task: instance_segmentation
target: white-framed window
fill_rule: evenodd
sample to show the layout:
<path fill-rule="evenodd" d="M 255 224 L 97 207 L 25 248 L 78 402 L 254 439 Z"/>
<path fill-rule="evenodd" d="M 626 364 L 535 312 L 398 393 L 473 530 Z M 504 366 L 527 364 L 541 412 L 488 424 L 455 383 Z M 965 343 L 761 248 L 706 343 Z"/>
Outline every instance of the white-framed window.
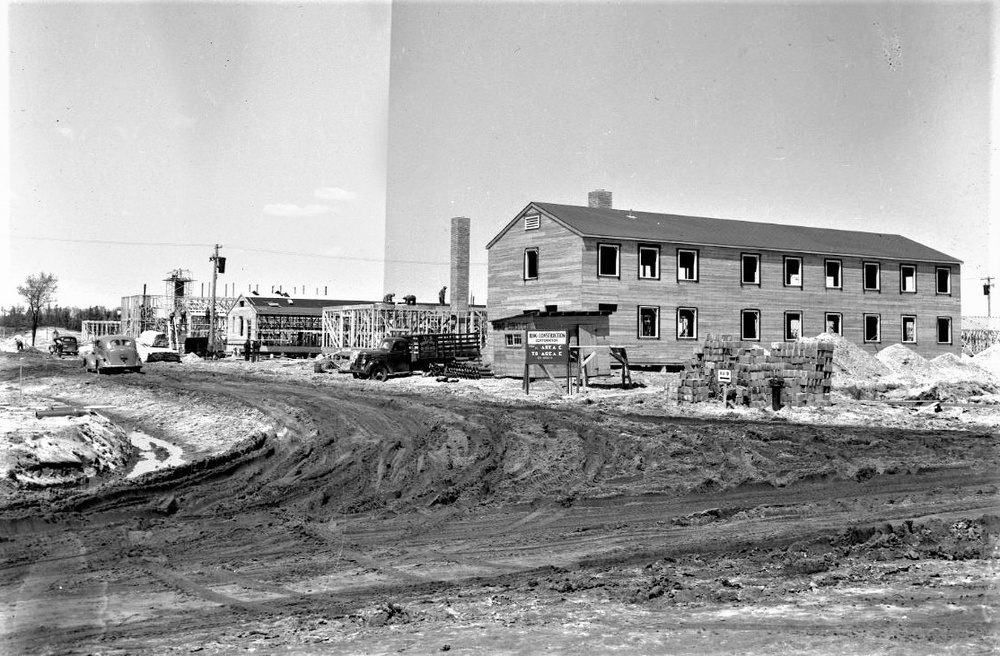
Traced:
<path fill-rule="evenodd" d="M 760 285 L 760 255 L 743 253 L 741 256 L 741 284 L 746 285 Z"/>
<path fill-rule="evenodd" d="M 534 247 L 530 248 L 526 248 L 524 252 L 524 259 L 523 276 L 524 280 L 534 280 L 538 278 L 539 260 L 539 249 Z"/>
<path fill-rule="evenodd" d="M 698 281 L 699 271 L 699 254 L 697 250 L 677 249 L 677 277 L 678 281 Z"/>
<path fill-rule="evenodd" d="M 824 318 L 825 332 L 842 336 L 843 334 L 843 326 L 842 315 L 841 313 L 827 312 Z"/>
<path fill-rule="evenodd" d="M 741 311 L 741 340 L 760 340 L 760 311 L 755 309 L 745 309 Z"/>
<path fill-rule="evenodd" d="M 869 343 L 881 342 L 880 329 L 880 314 L 863 314 L 863 326 L 864 332 L 863 334 L 864 342 Z"/>
<path fill-rule="evenodd" d="M 524 215 L 523 227 L 525 231 L 539 229 L 540 225 L 540 215 L 536 214 Z"/>
<path fill-rule="evenodd" d="M 660 335 L 659 328 L 659 314 L 660 308 L 657 306 L 638 306 L 638 319 L 637 334 L 640 339 L 659 339 Z"/>
<path fill-rule="evenodd" d="M 598 276 L 603 277 L 619 277 L 620 246 L 616 244 L 598 244 Z"/>
<path fill-rule="evenodd" d="M 880 291 L 880 264 L 876 262 L 863 262 L 863 287 L 864 291 Z"/>
<path fill-rule="evenodd" d="M 799 340 L 802 336 L 802 329 L 803 315 L 801 311 L 786 311 L 784 314 L 784 339 L 790 341 Z"/>
<path fill-rule="evenodd" d="M 519 331 L 517 332 L 509 332 L 505 333 L 505 348 L 521 348 L 523 345 L 523 333 Z"/>
<path fill-rule="evenodd" d="M 687 339 L 696 340 L 698 337 L 698 312 L 697 308 L 678 308 L 676 321 L 677 327 L 677 339 Z"/>
<path fill-rule="evenodd" d="M 900 293 L 917 293 L 917 282 L 916 265 L 900 264 Z"/>
<path fill-rule="evenodd" d="M 951 317 L 937 317 L 936 323 L 937 343 L 940 344 L 952 344 L 952 321 Z"/>
<path fill-rule="evenodd" d="M 640 279 L 660 279 L 660 248 L 657 246 L 643 245 L 639 245 L 638 250 L 638 264 L 639 268 L 638 275 Z"/>
<path fill-rule="evenodd" d="M 937 267 L 935 276 L 936 280 L 936 294 L 951 295 L 951 271 L 950 267 Z"/>
<path fill-rule="evenodd" d="M 917 342 L 917 317 L 912 315 L 903 315 L 901 318 L 901 339 L 902 343 L 908 343 L 912 344 Z"/>
<path fill-rule="evenodd" d="M 787 256 L 784 259 L 784 273 L 783 278 L 784 286 L 797 287 L 802 287 L 802 258 Z"/>
<path fill-rule="evenodd" d="M 842 289 L 842 261 L 838 259 L 827 259 L 825 262 L 825 285 L 827 289 Z"/>

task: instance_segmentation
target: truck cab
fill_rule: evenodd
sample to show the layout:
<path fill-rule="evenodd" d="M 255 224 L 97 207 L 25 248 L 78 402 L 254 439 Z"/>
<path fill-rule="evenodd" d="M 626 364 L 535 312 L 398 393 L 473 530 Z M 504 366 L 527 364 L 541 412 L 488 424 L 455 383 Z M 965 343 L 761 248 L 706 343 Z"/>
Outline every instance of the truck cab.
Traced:
<path fill-rule="evenodd" d="M 392 375 L 412 372 L 412 361 L 410 341 L 402 337 L 385 337 L 376 349 L 358 350 L 351 359 L 349 369 L 355 378 L 372 378 L 376 380 L 383 381 Z"/>
<path fill-rule="evenodd" d="M 479 340 L 477 334 L 411 334 L 384 337 L 377 349 L 360 350 L 353 353 L 348 368 L 355 378 L 369 378 L 382 381 L 393 375 L 407 374 L 414 371 L 424 371 L 439 366 L 445 366 L 460 360 L 465 361 L 479 357 Z"/>

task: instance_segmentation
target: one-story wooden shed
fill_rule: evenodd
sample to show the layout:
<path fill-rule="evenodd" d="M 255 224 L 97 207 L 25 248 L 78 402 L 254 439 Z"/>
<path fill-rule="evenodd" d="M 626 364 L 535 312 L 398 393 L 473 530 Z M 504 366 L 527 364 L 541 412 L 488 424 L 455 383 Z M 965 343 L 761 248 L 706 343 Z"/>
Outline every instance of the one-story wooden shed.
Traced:
<path fill-rule="evenodd" d="M 567 331 L 571 355 L 570 374 L 576 376 L 580 374 L 579 362 L 586 362 L 585 373 L 589 376 L 605 375 L 610 373 L 609 347 L 614 346 L 610 341 L 609 322 L 610 311 L 530 311 L 522 314 L 491 321 L 492 365 L 495 376 L 523 376 L 526 356 L 526 343 L 527 331 Z M 544 375 L 537 366 L 532 366 L 529 372 L 530 377 L 540 377 Z"/>

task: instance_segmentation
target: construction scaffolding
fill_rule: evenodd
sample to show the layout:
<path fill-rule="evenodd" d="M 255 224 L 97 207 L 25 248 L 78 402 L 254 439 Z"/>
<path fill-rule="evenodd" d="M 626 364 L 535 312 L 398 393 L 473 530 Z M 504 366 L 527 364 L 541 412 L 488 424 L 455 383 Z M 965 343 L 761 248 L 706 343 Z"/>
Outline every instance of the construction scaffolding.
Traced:
<path fill-rule="evenodd" d="M 191 284 L 194 280 L 188 270 L 176 269 L 167 274 L 165 295 L 146 294 L 122 297 L 120 332 L 135 338 L 144 331 L 155 330 L 167 335 L 171 347 L 183 353 L 186 341 L 192 338 L 208 339 L 212 298 L 191 296 Z M 235 298 L 216 298 L 216 338 L 224 337 L 226 314 L 235 302 Z"/>
<path fill-rule="evenodd" d="M 412 305 L 385 303 L 374 303 L 361 305 L 323 308 L 322 324 L 323 336 L 322 348 L 324 353 L 334 352 L 342 349 L 375 348 L 385 336 L 405 334 L 466 333 L 479 333 L 480 347 L 484 349 L 489 328 L 486 309 L 482 306 L 472 306 L 466 311 L 452 311 L 449 306 L 435 305 Z"/>

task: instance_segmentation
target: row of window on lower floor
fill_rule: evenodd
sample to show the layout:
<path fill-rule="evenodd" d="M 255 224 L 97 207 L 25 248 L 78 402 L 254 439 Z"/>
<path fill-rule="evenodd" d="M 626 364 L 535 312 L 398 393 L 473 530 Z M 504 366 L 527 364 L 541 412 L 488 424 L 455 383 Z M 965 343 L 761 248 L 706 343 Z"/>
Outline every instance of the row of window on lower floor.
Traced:
<path fill-rule="evenodd" d="M 637 338 L 642 339 L 660 339 L 661 308 L 657 306 L 638 306 Z M 699 340 L 699 325 L 698 308 L 678 307 L 676 311 L 676 340 Z M 756 309 L 741 310 L 740 321 L 740 339 L 750 341 L 761 340 L 761 311 Z M 785 340 L 796 340 L 805 335 L 803 311 L 785 311 L 783 315 L 783 336 Z M 863 340 L 867 343 L 878 343 L 882 341 L 882 316 L 875 313 L 864 313 L 862 317 Z M 900 315 L 899 342 L 906 344 L 917 344 L 917 315 Z M 952 344 L 952 317 L 942 316 L 936 318 L 935 338 L 937 344 Z M 842 313 L 826 312 L 822 332 L 843 336 L 845 327 Z M 506 347 L 517 347 L 522 345 L 520 333 L 507 333 L 506 338 Z"/>

